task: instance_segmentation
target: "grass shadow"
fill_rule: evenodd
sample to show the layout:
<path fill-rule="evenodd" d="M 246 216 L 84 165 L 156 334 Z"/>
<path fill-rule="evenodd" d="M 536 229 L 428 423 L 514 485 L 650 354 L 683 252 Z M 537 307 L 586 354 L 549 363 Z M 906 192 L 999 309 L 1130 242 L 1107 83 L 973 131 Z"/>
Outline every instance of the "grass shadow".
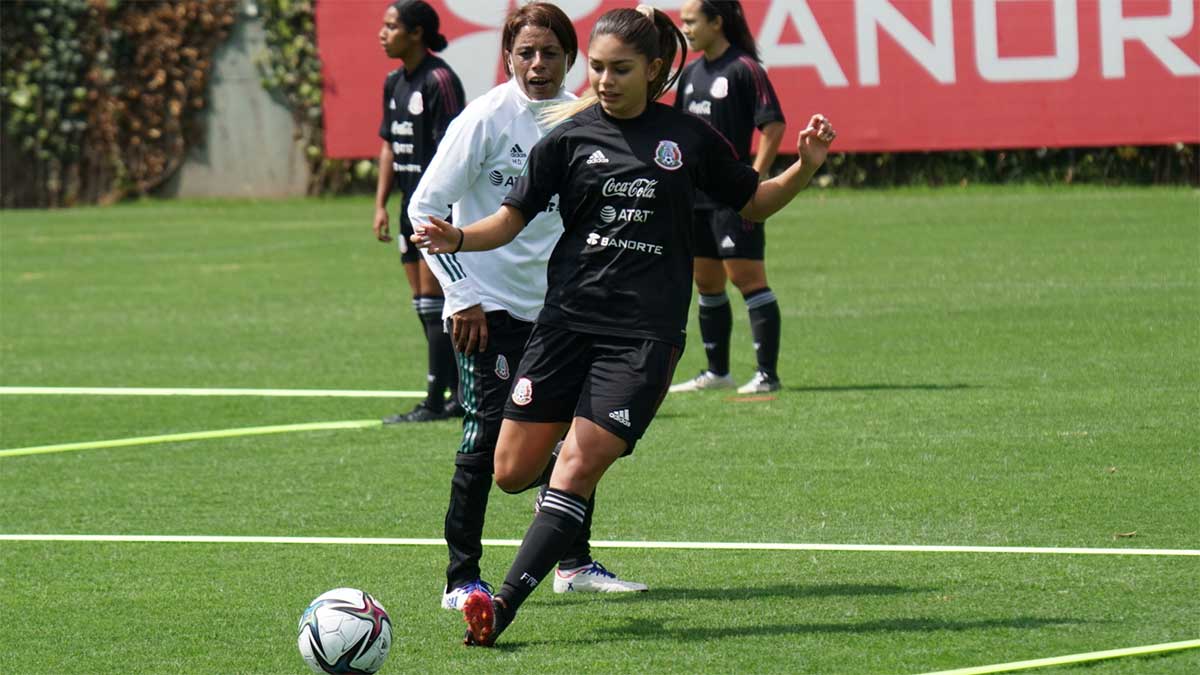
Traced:
<path fill-rule="evenodd" d="M 912 588 L 892 585 L 832 584 L 809 585 L 803 584 L 776 584 L 767 586 L 730 588 L 656 587 L 645 593 L 593 594 L 585 595 L 569 594 L 565 597 L 579 602 L 600 601 L 607 603 L 636 602 L 665 602 L 707 600 L 732 601 L 768 598 L 806 599 L 832 597 L 884 596 L 897 594 L 930 592 L 935 589 L 923 588 Z M 554 598 L 553 603 L 561 603 L 564 598 Z"/>
<path fill-rule="evenodd" d="M 1034 630 L 1049 627 L 1088 623 L 1077 619 L 1054 617 L 1020 616 L 971 620 L 950 620 L 928 617 L 913 617 L 838 623 L 817 623 L 807 622 L 742 626 L 701 627 L 682 625 L 682 621 L 644 618 L 625 619 L 623 623 L 570 640 L 530 640 L 511 643 L 510 649 L 568 642 L 573 644 L 590 645 L 614 642 L 657 640 L 676 642 L 704 642 L 727 638 L 780 637 L 810 634 L 921 633 L 976 631 L 1008 628 Z"/>
<path fill-rule="evenodd" d="M 785 386 L 783 390 L 788 391 L 818 393 L 829 393 L 875 391 L 948 391 L 983 388 L 978 385 L 971 385 L 963 383 L 956 383 L 952 384 L 871 384 L 828 386 L 799 386 L 793 387 Z"/>

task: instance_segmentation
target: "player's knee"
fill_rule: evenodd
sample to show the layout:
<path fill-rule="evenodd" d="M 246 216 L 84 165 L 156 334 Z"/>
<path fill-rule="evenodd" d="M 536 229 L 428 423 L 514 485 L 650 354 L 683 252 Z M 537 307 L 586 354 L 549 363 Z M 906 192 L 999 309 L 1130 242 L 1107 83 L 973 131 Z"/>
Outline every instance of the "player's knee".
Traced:
<path fill-rule="evenodd" d="M 532 487 L 541 472 L 531 474 L 529 471 L 522 471 L 520 467 L 514 464 L 503 462 L 498 457 L 494 469 L 494 476 L 496 485 L 505 492 L 511 494 L 521 493 Z"/>

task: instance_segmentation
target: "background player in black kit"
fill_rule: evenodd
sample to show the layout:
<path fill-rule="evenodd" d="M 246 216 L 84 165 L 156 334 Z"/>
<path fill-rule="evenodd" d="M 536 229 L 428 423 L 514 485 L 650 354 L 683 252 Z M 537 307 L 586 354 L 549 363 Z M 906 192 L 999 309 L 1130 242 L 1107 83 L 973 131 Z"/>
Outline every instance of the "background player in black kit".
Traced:
<path fill-rule="evenodd" d="M 824 160 L 835 134 L 827 119 L 817 114 L 798 138 L 798 160 L 776 178 L 760 183 L 754 170 L 737 159 L 727 141 L 703 121 L 655 102 L 679 74 L 671 65 L 686 52 L 681 33 L 664 13 L 643 6 L 606 12 L 594 26 L 588 50 L 589 82 L 599 102 L 587 105 L 544 137 L 530 152 L 526 172 L 495 214 L 459 229 L 436 217 L 414 234 L 413 241 L 435 253 L 491 249 L 509 242 L 557 193 L 565 231 L 550 258 L 546 302 L 531 335 L 506 411 L 495 456 L 495 482 L 508 492 L 538 484 L 564 429 L 567 433 L 540 508 L 497 595 L 474 591 L 464 603 L 468 645 L 490 646 L 582 528 L 587 502 L 603 474 L 619 456 L 629 454 L 648 426 L 667 390 L 683 341 L 691 292 L 692 214 L 697 189 L 758 222 L 787 205 L 807 183 Z"/>
<path fill-rule="evenodd" d="M 412 302 L 420 320 L 427 340 L 428 373 L 426 398 L 411 411 L 386 417 L 384 423 L 430 421 L 463 414 L 458 399 L 458 375 L 450 339 L 442 325 L 443 292 L 437 279 L 408 239 L 413 232 L 407 213 L 409 200 L 450 122 L 464 108 L 464 93 L 460 80 L 446 62 L 428 51 L 442 51 L 448 42 L 438 31 L 440 22 L 437 12 L 423 0 L 400 0 L 386 9 L 379 38 L 387 56 L 403 60 L 403 67 L 388 74 L 383 89 L 383 115 L 379 133 L 382 140 L 373 231 L 379 241 L 391 242 L 387 201 L 392 188 L 403 192 L 399 215 L 399 244 L 401 259 L 413 297 Z M 452 402 L 446 406 L 444 396 L 449 388 Z"/>
<path fill-rule="evenodd" d="M 734 210 L 718 204 L 701 193 L 697 201 L 694 275 L 699 295 L 698 321 L 709 367 L 694 378 L 671 387 L 671 393 L 736 387 L 729 370 L 732 314 L 725 286 L 730 279 L 742 294 L 748 312 L 758 368 L 751 380 L 738 389 L 740 393 L 762 393 L 780 389 L 777 369 L 781 329 L 780 307 L 767 282 L 764 260 L 765 248 L 764 224 L 745 220 Z M 703 57 L 685 66 L 679 81 L 676 108 L 705 119 L 732 142 L 738 158 L 750 164 L 751 137 L 755 128 L 761 131 L 760 146 L 752 164 L 760 176 L 768 176 L 785 129 L 785 120 L 777 96 L 759 61 L 758 50 L 738 0 L 688 0 L 681 8 L 682 31 L 693 49 L 703 52 Z"/>

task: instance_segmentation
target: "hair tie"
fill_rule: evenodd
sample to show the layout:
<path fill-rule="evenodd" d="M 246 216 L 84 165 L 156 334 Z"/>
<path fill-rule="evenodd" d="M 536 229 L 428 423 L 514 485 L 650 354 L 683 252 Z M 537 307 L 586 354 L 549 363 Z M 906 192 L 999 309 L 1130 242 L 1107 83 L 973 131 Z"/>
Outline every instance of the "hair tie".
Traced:
<path fill-rule="evenodd" d="M 644 15 L 648 19 L 653 22 L 655 19 L 655 9 L 653 6 L 645 4 L 641 4 L 636 7 L 636 11 Z"/>

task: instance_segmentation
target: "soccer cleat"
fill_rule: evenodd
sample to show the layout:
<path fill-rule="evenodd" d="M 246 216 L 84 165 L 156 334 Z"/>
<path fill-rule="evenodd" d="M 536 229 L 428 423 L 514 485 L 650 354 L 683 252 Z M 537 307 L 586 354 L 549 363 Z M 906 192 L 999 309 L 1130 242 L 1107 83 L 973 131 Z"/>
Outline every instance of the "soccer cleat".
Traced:
<path fill-rule="evenodd" d="M 468 595 L 476 590 L 480 590 L 490 595 L 492 592 L 492 587 L 486 582 L 482 580 L 476 580 L 450 590 L 448 587 L 444 592 L 441 604 L 442 608 L 450 610 L 461 611 L 464 603 Z"/>
<path fill-rule="evenodd" d="M 696 377 L 682 383 L 670 386 L 669 392 L 674 393 L 735 388 L 736 384 L 730 374 L 718 375 L 708 370 L 700 372 Z"/>
<path fill-rule="evenodd" d="M 507 625 L 502 616 L 499 605 L 503 601 L 481 590 L 475 590 L 468 595 L 462 607 L 464 619 L 468 626 L 464 640 L 464 645 L 490 647 L 494 645 L 496 639 Z"/>
<path fill-rule="evenodd" d="M 428 406 L 426 402 L 420 402 L 409 413 L 398 413 L 383 419 L 383 424 L 387 425 L 403 423 L 414 423 L 436 421 L 446 419 L 446 413 L 439 411 L 435 411 Z"/>
<path fill-rule="evenodd" d="M 446 418 L 462 418 L 465 414 L 465 410 L 461 403 L 455 398 L 451 398 L 446 402 L 443 413 Z"/>
<path fill-rule="evenodd" d="M 767 393 L 780 390 L 782 385 L 780 381 L 777 377 L 773 377 L 759 370 L 748 383 L 738 388 L 737 393 L 742 394 Z"/>
<path fill-rule="evenodd" d="M 645 584 L 622 580 L 615 574 L 609 571 L 600 563 L 594 561 L 589 565 L 569 570 L 556 569 L 553 587 L 555 593 L 582 592 L 645 592 L 649 589 Z"/>

